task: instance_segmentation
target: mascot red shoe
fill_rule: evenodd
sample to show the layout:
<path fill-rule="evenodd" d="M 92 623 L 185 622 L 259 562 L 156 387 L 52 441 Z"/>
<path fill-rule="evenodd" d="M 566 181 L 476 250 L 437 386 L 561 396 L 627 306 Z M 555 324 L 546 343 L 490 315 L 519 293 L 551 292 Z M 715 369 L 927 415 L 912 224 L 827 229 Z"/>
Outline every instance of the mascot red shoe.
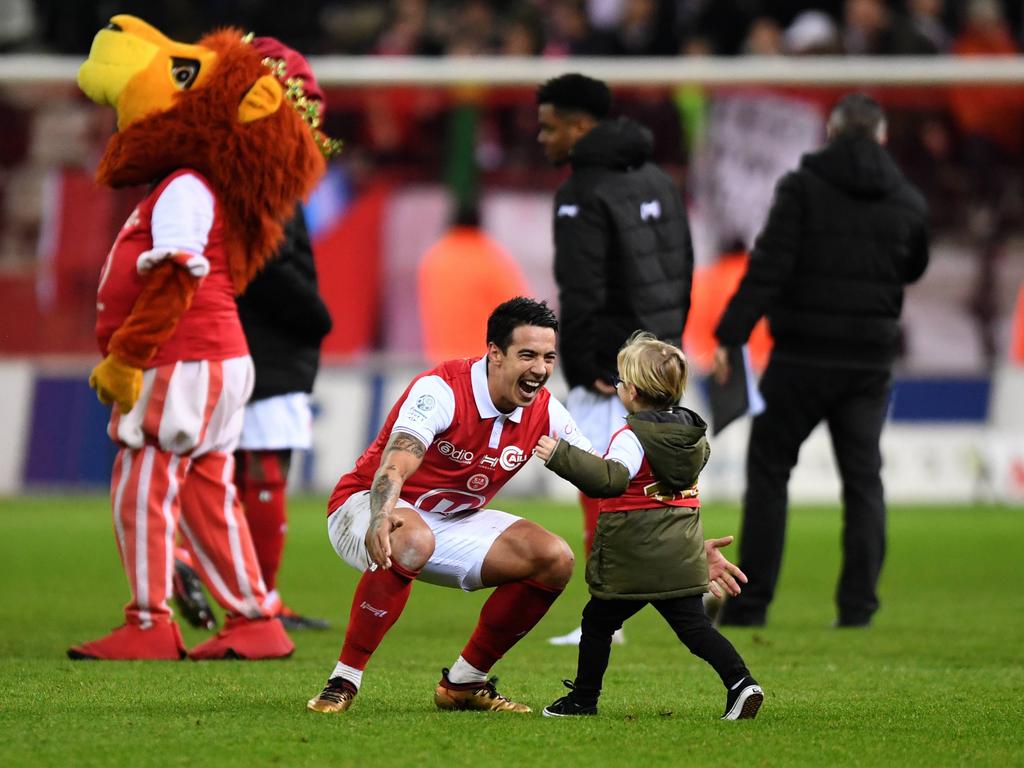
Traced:
<path fill-rule="evenodd" d="M 149 191 L 122 228 L 103 266 L 98 289 L 97 336 L 104 357 L 89 380 L 102 402 L 114 405 L 107 432 L 119 446 L 112 473 L 111 495 L 117 544 L 132 594 L 123 625 L 106 636 L 69 649 L 73 659 L 181 659 L 187 652 L 167 604 L 171 588 L 175 535 L 179 529 L 196 555 L 195 565 L 229 617 L 222 632 L 187 653 L 193 659 L 282 658 L 294 649 L 280 622 L 265 610 L 266 591 L 235 487 L 233 457 L 253 379 L 253 369 L 234 299 L 271 255 L 282 237 L 282 226 L 325 169 L 324 156 L 335 148 L 319 131 L 316 110 L 310 108 L 299 77 L 286 78 L 282 61 L 268 58 L 237 30 L 220 30 L 192 45 L 175 42 L 138 18 L 117 15 L 97 36 L 77 79 L 88 98 L 116 109 L 118 130 L 108 144 L 96 177 L 108 186 L 148 185 Z"/>

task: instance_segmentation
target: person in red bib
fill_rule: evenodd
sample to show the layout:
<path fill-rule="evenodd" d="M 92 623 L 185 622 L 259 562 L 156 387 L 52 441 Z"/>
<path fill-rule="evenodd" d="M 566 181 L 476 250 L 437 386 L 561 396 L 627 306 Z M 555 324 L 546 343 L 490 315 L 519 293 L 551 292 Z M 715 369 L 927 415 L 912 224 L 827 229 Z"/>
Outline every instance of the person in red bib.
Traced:
<path fill-rule="evenodd" d="M 628 414 L 627 425 L 614 434 L 603 459 L 549 435 L 540 436 L 536 452 L 547 467 L 600 501 L 598 521 L 586 573 L 591 599 L 583 610 L 576 680 L 565 684 L 571 691 L 544 709 L 545 717 L 595 716 L 604 674 L 608 665 L 613 633 L 649 603 L 658 611 L 689 650 L 712 666 L 727 689 L 724 720 L 755 718 L 765 695 L 732 644 L 713 627 L 703 608 L 702 595 L 710 589 L 719 598 L 723 593 L 722 580 L 709 576 L 696 481 L 710 455 L 704 419 L 691 410 L 679 405 L 688 379 L 687 363 L 681 349 L 638 331 L 619 352 L 617 394 Z"/>
<path fill-rule="evenodd" d="M 402 613 L 414 580 L 467 591 L 495 588 L 482 609 L 477 627 L 451 668 L 444 668 L 433 699 L 440 709 L 467 709 L 524 713 L 530 708 L 500 695 L 487 675 L 495 663 L 538 623 L 567 584 L 573 567 L 573 554 L 565 541 L 535 523 L 489 507 L 493 496 L 525 465 L 541 435 L 555 435 L 587 452 L 591 447 L 563 406 L 544 387 L 555 365 L 557 320 L 546 304 L 519 297 L 497 306 L 487 322 L 487 353 L 483 358 L 447 361 L 416 377 L 391 410 L 379 434 L 351 471 L 341 477 L 329 502 L 328 532 L 338 556 L 363 574 L 355 592 L 340 658 L 322 692 L 308 702 L 308 709 L 319 712 L 347 711 L 358 692 L 368 660 Z M 718 574 L 739 571 L 711 545 L 709 558 Z"/>

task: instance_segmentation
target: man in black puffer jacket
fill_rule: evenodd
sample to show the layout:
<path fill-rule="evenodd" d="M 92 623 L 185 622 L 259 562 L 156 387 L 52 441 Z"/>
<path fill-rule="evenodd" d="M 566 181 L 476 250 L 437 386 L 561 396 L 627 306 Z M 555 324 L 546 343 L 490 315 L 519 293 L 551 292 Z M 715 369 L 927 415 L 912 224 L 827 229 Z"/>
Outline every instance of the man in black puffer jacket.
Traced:
<path fill-rule="evenodd" d="M 890 396 L 892 366 L 901 348 L 900 316 L 905 285 L 919 279 L 928 263 L 928 213 L 923 197 L 902 175 L 883 147 L 886 131 L 884 113 L 875 101 L 861 94 L 844 96 L 829 117 L 827 146 L 803 157 L 800 168 L 780 179 L 768 219 L 753 248 L 749 269 L 717 326 L 716 376 L 722 381 L 729 375 L 725 348 L 744 344 L 757 320 L 766 314 L 776 343 L 759 386 L 767 408 L 753 422 L 748 452 L 740 565 L 750 579 L 741 596 L 726 603 L 721 614 L 722 624 L 763 625 L 781 565 L 787 510 L 787 484 L 803 441 L 822 419 L 828 425 L 843 487 L 843 566 L 837 590 L 838 626 L 866 626 L 879 606 L 876 589 L 885 551 L 885 510 L 879 442 Z"/>
<path fill-rule="evenodd" d="M 599 455 L 604 453 L 613 433 L 624 426 L 625 414 L 614 388 L 617 352 L 634 332 L 641 329 L 668 343 L 679 346 L 690 304 L 693 255 L 686 211 L 678 186 L 668 174 L 651 162 L 653 140 L 650 131 L 628 118 L 608 119 L 612 96 L 605 83 L 579 74 L 566 74 L 542 84 L 537 91 L 539 139 L 548 160 L 555 165 L 571 164 L 572 174 L 557 191 L 554 203 L 554 271 L 559 290 L 560 318 L 559 359 L 570 390 L 565 406 Z M 597 521 L 597 501 L 583 496 L 585 552 L 589 551 Z M 579 630 L 552 641 L 558 644 L 575 644 Z"/>

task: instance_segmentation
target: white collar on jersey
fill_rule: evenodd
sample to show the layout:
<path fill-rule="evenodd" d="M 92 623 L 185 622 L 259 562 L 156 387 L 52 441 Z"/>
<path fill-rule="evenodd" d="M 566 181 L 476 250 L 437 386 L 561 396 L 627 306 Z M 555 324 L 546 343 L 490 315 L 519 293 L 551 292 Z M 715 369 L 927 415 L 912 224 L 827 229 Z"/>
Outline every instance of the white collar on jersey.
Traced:
<path fill-rule="evenodd" d="M 474 397 L 481 419 L 496 418 L 504 416 L 509 420 L 517 423 L 521 422 L 523 407 L 518 407 L 508 415 L 499 411 L 494 404 L 490 395 L 487 380 L 486 356 L 471 365 L 471 378 Z"/>

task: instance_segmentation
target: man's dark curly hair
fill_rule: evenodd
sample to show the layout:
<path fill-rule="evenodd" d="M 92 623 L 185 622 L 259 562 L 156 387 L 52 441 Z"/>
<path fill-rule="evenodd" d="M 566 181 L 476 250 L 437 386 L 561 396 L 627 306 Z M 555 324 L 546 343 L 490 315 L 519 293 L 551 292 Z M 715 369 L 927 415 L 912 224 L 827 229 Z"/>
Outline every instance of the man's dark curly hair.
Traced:
<path fill-rule="evenodd" d="M 585 113 L 598 121 L 608 116 L 611 106 L 611 93 L 609 87 L 602 81 L 577 73 L 569 73 L 549 80 L 538 87 L 536 95 L 537 105 L 551 104 L 558 113 Z"/>
<path fill-rule="evenodd" d="M 492 342 L 504 352 L 506 352 L 515 328 L 522 326 L 532 326 L 553 329 L 557 334 L 558 328 L 558 320 L 545 301 L 538 302 L 524 297 L 516 297 L 499 305 L 489 317 L 487 325 L 487 343 Z"/>

